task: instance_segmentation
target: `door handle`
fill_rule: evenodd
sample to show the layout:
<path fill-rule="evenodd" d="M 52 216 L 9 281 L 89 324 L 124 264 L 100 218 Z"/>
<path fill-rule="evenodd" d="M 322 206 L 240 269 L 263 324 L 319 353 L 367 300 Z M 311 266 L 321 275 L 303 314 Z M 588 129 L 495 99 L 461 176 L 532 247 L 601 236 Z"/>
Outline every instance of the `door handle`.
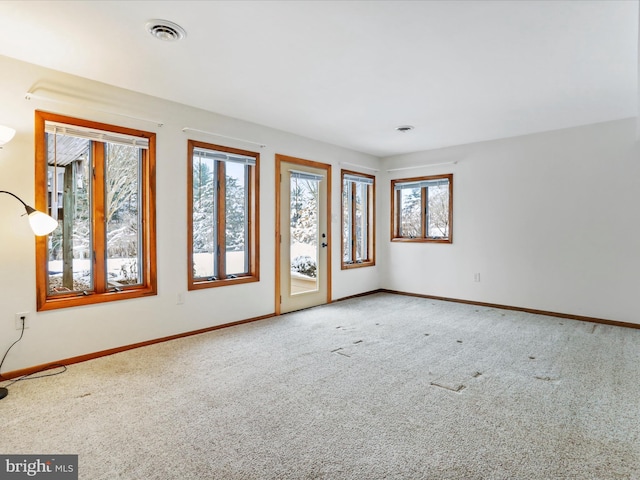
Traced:
<path fill-rule="evenodd" d="M 322 241 L 321 246 L 324 248 L 328 246 L 328 245 L 327 243 L 323 242 Z"/>

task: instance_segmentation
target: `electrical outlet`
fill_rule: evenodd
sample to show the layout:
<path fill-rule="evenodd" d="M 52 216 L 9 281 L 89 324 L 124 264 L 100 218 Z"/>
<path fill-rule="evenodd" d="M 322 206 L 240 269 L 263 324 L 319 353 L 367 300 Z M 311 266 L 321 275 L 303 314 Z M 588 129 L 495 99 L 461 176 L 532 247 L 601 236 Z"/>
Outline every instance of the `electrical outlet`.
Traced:
<path fill-rule="evenodd" d="M 184 292 L 183 294 L 182 292 L 177 294 L 177 305 L 181 305 L 184 304 Z"/>
<path fill-rule="evenodd" d="M 16 330 L 22 330 L 23 326 L 23 320 L 22 320 L 24 317 L 24 327 L 25 329 L 29 328 L 30 324 L 30 316 L 29 312 L 20 312 L 15 314 L 15 326 Z"/>
<path fill-rule="evenodd" d="M 474 276 L 474 281 L 476 282 L 480 282 L 480 273 L 475 273 Z"/>

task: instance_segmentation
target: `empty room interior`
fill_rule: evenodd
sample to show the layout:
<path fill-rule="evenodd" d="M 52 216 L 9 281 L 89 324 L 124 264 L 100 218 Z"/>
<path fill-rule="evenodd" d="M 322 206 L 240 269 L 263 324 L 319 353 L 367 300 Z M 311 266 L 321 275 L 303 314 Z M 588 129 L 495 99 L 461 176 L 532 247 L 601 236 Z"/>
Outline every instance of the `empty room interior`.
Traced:
<path fill-rule="evenodd" d="M 409 1 L 10 1 L 0 0 L 0 413 L 0 478 L 46 477 L 52 468 L 66 479 L 640 479 L 640 245 L 639 2 L 635 0 Z"/>

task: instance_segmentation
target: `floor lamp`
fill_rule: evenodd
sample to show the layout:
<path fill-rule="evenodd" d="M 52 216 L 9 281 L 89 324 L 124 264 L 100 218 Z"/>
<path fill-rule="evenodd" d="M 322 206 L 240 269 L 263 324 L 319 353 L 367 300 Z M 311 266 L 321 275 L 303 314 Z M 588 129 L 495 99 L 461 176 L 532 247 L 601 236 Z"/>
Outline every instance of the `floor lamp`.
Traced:
<path fill-rule="evenodd" d="M 31 228 L 36 236 L 40 236 L 47 235 L 54 231 L 58 226 L 58 221 L 46 214 L 35 209 L 27 204 L 18 196 L 8 191 L 0 190 L 0 194 L 6 194 L 15 198 L 24 206 Z M 15 131 L 6 127 L 0 126 L 0 147 L 12 138 Z M 0 387 L 0 400 L 8 395 L 8 390 L 4 387 Z"/>

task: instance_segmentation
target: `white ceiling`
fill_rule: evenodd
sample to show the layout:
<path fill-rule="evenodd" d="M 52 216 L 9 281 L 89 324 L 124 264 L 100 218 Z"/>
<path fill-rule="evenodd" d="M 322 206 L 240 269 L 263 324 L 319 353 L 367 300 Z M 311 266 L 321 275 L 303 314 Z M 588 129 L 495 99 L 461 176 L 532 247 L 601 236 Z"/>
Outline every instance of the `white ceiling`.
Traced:
<path fill-rule="evenodd" d="M 638 111 L 638 0 L 397 1 L 262 1 L 0 1 L 0 54 L 80 76 L 380 156 L 417 151 L 636 116 Z M 172 21 L 187 29 L 187 38 L 177 43 L 162 42 L 147 34 L 144 23 L 155 17 Z M 396 125 L 413 124 L 416 130 L 404 134 L 395 131 Z"/>

